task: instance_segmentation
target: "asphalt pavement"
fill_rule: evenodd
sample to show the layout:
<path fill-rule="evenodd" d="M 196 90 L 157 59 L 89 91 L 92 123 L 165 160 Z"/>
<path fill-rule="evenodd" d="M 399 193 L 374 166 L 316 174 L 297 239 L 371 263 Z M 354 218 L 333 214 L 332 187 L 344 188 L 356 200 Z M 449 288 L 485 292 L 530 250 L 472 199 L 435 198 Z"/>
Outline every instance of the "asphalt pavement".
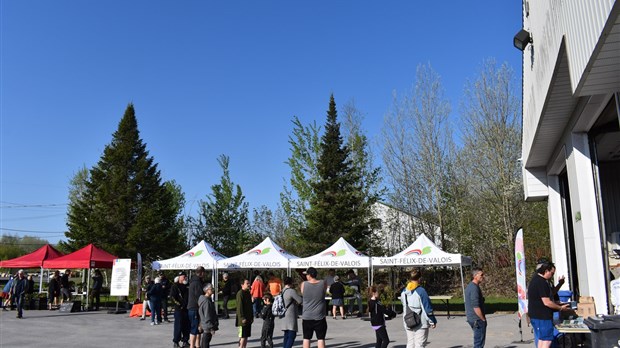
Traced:
<path fill-rule="evenodd" d="M 0 311 L 0 348 L 11 347 L 44 347 L 48 348 L 85 347 L 119 348 L 126 347 L 172 347 L 173 323 L 167 323 L 151 326 L 149 319 L 141 321 L 137 318 L 131 318 L 127 314 L 109 314 L 105 311 L 68 313 L 44 310 L 24 310 L 24 319 L 16 319 L 16 311 Z M 375 346 L 375 336 L 369 321 L 358 318 L 349 318 L 345 320 L 328 318 L 327 347 L 337 347 L 342 348 L 355 347 L 370 348 Z M 519 321 L 516 313 L 488 315 L 487 347 L 533 347 L 531 328 L 524 326 L 521 335 L 519 331 Z M 472 331 L 461 314 L 448 319 L 445 315 L 438 315 L 438 328 L 430 330 L 428 347 L 447 347 L 445 348 L 472 347 Z M 211 347 L 237 347 L 235 322 L 232 318 L 227 320 L 220 320 L 220 329 L 212 340 Z M 389 347 L 398 348 L 406 348 L 406 338 L 402 321 L 402 314 L 386 323 L 391 341 Z M 263 319 L 256 319 L 253 325 L 248 347 L 260 347 L 260 331 Z M 282 347 L 282 332 L 280 328 L 280 322 L 277 318 L 274 334 L 274 347 Z M 301 347 L 301 333 L 299 331 L 295 347 Z M 311 347 L 316 347 L 314 340 Z"/>

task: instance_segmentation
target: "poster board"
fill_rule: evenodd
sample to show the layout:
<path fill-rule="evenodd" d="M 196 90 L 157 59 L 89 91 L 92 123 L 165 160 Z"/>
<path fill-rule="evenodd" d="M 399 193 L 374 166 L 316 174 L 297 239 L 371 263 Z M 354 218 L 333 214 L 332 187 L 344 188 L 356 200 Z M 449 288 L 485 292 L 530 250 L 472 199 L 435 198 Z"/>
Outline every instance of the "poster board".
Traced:
<path fill-rule="evenodd" d="M 116 259 L 113 264 L 110 291 L 110 296 L 128 296 L 129 294 L 130 275 L 131 263 L 131 259 Z"/>

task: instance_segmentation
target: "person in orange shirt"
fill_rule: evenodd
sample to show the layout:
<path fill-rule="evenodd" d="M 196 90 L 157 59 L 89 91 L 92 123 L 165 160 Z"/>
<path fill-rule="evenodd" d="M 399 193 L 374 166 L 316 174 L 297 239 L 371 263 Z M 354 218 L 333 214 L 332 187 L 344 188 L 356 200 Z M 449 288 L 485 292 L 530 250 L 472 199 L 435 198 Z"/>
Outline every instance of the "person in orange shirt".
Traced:
<path fill-rule="evenodd" d="M 270 294 L 274 297 L 280 294 L 280 293 L 282 289 L 282 280 L 276 276 L 272 271 L 268 275 L 269 279 L 267 285 L 269 289 Z"/>
<path fill-rule="evenodd" d="M 265 288 L 265 283 L 260 275 L 256 275 L 256 276 L 251 286 L 251 290 L 250 291 L 252 298 L 253 307 L 253 311 L 254 317 L 258 318 L 259 315 L 262 309 L 262 298 L 264 294 Z"/>

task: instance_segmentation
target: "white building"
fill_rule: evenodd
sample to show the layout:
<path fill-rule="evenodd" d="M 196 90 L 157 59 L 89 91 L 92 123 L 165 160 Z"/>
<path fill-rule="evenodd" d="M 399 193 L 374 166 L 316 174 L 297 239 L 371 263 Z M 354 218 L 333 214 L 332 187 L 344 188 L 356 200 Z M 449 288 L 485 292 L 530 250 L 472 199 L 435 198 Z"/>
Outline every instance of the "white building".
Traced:
<path fill-rule="evenodd" d="M 388 251 L 388 255 L 382 256 L 391 256 L 401 251 L 415 241 L 418 236 L 423 233 L 439 247 L 442 248 L 440 234 L 440 228 L 433 224 L 428 223 L 410 214 L 382 202 L 378 202 L 373 205 L 372 209 L 374 217 L 381 220 L 381 227 L 375 231 L 379 238 L 378 239 L 383 241 L 383 247 Z"/>
<path fill-rule="evenodd" d="M 615 258 L 613 249 L 620 249 L 620 8 L 620 0 L 523 0 L 523 30 L 515 36 L 515 46 L 523 48 L 523 132 L 522 159 L 525 196 L 527 201 L 547 200 L 548 204 L 552 256 L 557 267 L 556 276 L 566 274 L 568 283 L 564 286 L 582 296 L 594 296 L 597 313 L 608 313 L 610 271 L 614 271 L 620 260 Z"/>

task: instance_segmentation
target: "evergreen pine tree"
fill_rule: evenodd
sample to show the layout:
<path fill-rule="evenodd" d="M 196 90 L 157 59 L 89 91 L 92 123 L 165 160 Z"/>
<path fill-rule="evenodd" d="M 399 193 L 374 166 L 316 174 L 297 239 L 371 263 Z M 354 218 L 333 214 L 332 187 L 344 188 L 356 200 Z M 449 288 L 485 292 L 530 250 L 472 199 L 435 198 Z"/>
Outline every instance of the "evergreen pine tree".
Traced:
<path fill-rule="evenodd" d="M 133 105 L 129 104 L 110 143 L 105 148 L 101 159 L 90 171 L 90 178 L 76 178 L 72 184 L 86 186 L 78 195 L 72 197 L 68 210 L 68 220 L 67 245 L 71 251 L 92 243 L 117 256 L 133 258 L 139 251 L 145 260 L 150 260 L 172 256 L 183 250 L 185 242 L 178 223 L 181 206 L 172 193 L 161 181 L 160 172 L 139 136 L 138 126 Z"/>
<path fill-rule="evenodd" d="M 255 239 L 251 238 L 249 219 L 249 208 L 240 186 L 233 183 L 230 177 L 229 164 L 229 157 L 222 155 L 217 159 L 223 171 L 220 183 L 212 186 L 212 194 L 207 197 L 207 201 L 200 201 L 200 213 L 194 227 L 193 237 L 195 242 L 203 240 L 209 243 L 222 254 L 228 256 L 234 256 L 254 246 Z"/>
<path fill-rule="evenodd" d="M 321 140 L 321 151 L 317 166 L 319 177 L 318 181 L 312 184 L 315 194 L 306 213 L 308 225 L 301 233 L 308 253 L 311 254 L 319 252 L 342 236 L 350 243 L 360 251 L 365 252 L 368 247 L 369 226 L 367 210 L 361 179 L 351 160 L 349 148 L 344 145 L 340 130 L 340 125 L 337 120 L 336 105 L 332 94 L 330 100 L 324 134 Z"/>

